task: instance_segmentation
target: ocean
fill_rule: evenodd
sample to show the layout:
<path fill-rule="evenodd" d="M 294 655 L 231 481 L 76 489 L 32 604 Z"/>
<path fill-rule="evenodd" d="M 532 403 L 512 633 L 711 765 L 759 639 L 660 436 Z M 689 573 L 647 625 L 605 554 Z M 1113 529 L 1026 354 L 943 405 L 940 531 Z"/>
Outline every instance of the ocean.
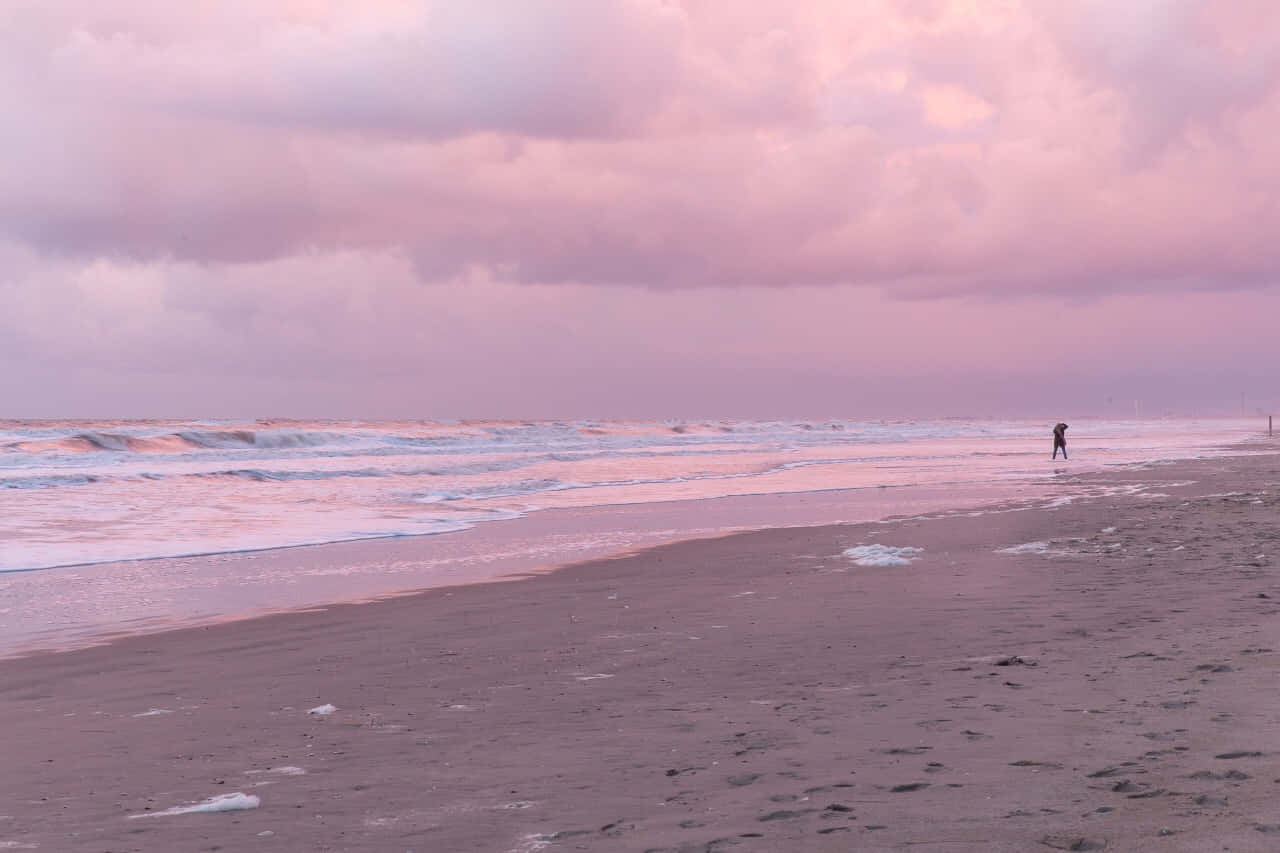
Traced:
<path fill-rule="evenodd" d="M 1260 434 L 1256 420 L 1077 420 L 1067 434 L 1071 461 L 1051 461 L 1051 422 L 1008 420 L 866 421 L 414 421 L 0 421 L 0 655 L 21 647 L 65 647 L 109 635 L 499 578 L 664 542 L 754 528 L 859 521 L 1048 494 L 1062 477 L 1087 471 L 1226 453 L 1225 447 Z M 359 549 L 299 549 L 328 543 L 364 543 Z"/>

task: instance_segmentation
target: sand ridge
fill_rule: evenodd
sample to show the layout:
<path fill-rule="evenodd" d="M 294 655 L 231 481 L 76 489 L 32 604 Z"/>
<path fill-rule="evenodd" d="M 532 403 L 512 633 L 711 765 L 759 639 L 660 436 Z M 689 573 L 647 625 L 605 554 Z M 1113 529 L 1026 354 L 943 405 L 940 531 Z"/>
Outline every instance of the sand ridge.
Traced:
<path fill-rule="evenodd" d="M 1095 498 L 874 524 L 760 532 L 668 546 L 520 581 L 431 591 L 413 597 L 126 639 L 108 646 L 0 662 L 1 844 L 62 851 L 306 850 L 523 851 L 1168 850 L 1271 850 L 1280 847 L 1280 512 L 1280 458 L 1254 456 L 1091 475 Z M 234 792 L 261 799 L 257 809 L 128 818 L 197 804 Z M 907 565 L 860 566 L 844 552 L 866 545 L 921 549 Z M 1061 486 L 1078 492 L 1081 479 L 1065 474 Z"/>

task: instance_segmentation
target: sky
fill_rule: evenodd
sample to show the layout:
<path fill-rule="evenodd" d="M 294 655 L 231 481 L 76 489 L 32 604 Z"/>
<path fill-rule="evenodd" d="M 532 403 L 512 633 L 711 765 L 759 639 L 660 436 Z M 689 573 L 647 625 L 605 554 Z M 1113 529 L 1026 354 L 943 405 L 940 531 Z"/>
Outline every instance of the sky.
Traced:
<path fill-rule="evenodd" d="M 374 418 L 1108 416 L 1280 412 L 1280 19 L 1271 0 L 660 0 L 183 0 L 15 0 L 0 12 L 0 417 L 333 417 Z"/>

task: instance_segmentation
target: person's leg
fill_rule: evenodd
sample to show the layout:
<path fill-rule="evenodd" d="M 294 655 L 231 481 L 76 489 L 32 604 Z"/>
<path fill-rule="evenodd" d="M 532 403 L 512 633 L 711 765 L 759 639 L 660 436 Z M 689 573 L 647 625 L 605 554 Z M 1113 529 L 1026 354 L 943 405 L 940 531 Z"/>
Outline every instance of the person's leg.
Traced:
<path fill-rule="evenodd" d="M 1056 460 L 1057 454 L 1058 454 L 1059 446 L 1057 442 L 1055 442 L 1053 448 L 1053 460 Z"/>

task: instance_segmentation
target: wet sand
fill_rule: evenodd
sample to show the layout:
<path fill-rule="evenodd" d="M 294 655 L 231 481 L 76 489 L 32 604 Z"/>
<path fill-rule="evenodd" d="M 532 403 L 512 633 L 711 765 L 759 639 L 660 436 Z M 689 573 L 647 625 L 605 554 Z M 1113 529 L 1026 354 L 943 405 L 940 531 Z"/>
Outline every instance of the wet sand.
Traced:
<path fill-rule="evenodd" d="M 1064 494 L 1086 483 L 1107 496 L 1048 507 L 745 534 L 681 543 L 509 583 L 453 587 L 404 598 L 124 639 L 107 646 L 0 662 L 0 848 L 58 851 L 618 851 L 1077 850 L 1260 851 L 1280 846 L 1280 459 L 1256 455 L 1062 479 Z M 871 543 L 924 548 L 909 566 L 858 566 L 843 551 Z M 209 814 L 156 813 L 235 792 L 260 799 L 257 808 Z"/>

